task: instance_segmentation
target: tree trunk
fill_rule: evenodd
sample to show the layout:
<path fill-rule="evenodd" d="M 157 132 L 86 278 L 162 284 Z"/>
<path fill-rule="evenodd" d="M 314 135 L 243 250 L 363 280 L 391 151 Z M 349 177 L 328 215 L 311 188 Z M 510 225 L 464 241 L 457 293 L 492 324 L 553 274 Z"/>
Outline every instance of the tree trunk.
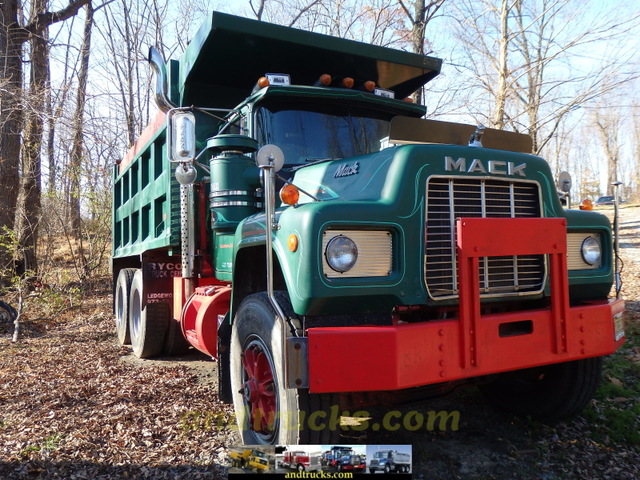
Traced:
<path fill-rule="evenodd" d="M 80 53 L 80 62 L 76 101 L 76 108 L 73 126 L 73 141 L 69 164 L 70 184 L 70 213 L 71 227 L 76 238 L 81 239 L 81 186 L 80 180 L 82 175 L 84 146 L 83 140 L 84 132 L 84 110 L 85 106 L 91 42 L 91 36 L 93 21 L 93 8 L 90 2 L 85 7 L 86 16 L 83 35 L 83 41 Z M 82 250 L 79 255 L 83 256 Z"/>
<path fill-rule="evenodd" d="M 412 52 L 423 55 L 425 54 L 426 28 L 428 24 L 434 17 L 438 11 L 443 5 L 446 0 L 413 0 L 413 2 L 406 2 L 403 0 L 399 0 L 400 5 L 408 19 L 411 25 L 411 34 Z M 424 103 L 422 88 L 414 93 L 414 101 L 419 104 Z"/>
<path fill-rule="evenodd" d="M 495 95 L 495 106 L 492 127 L 498 129 L 503 129 L 505 125 L 505 107 L 508 94 L 507 80 L 508 76 L 508 48 L 510 40 L 510 36 L 508 28 L 508 23 L 509 11 L 508 0 L 502 0 L 500 10 L 500 28 L 499 51 L 497 70 L 498 76 L 498 82 Z"/>
<path fill-rule="evenodd" d="M 0 2 L 0 56 L 2 60 L 0 86 L 0 192 L 0 229 L 12 230 L 14 225 L 14 218 L 18 192 L 19 165 L 22 123 L 23 119 L 22 110 L 22 49 L 23 39 L 18 22 L 18 0 Z M 12 254 L 0 248 L 0 269 L 4 270 L 10 267 L 12 259 Z M 0 230 L 0 236 L 6 233 Z"/>
<path fill-rule="evenodd" d="M 41 154 L 44 125 L 43 113 L 46 103 L 46 98 L 49 94 L 49 49 L 46 29 L 35 27 L 39 33 L 31 34 L 30 38 L 31 56 L 28 104 L 22 149 L 22 175 L 20 181 L 20 189 L 16 208 L 15 227 L 19 248 L 14 259 L 16 274 L 21 275 L 28 271 L 37 274 L 37 245 L 41 208 Z M 40 14 L 46 12 L 48 5 L 48 0 L 35 0 L 32 4 L 31 20 L 37 23 Z"/>

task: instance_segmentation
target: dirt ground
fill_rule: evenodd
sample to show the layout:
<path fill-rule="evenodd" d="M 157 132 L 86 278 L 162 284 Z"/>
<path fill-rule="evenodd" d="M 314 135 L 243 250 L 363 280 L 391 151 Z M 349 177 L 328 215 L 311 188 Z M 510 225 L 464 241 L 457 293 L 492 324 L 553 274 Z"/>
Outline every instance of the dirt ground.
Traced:
<path fill-rule="evenodd" d="M 114 478 L 157 479 L 202 479 L 225 478 L 226 446 L 239 443 L 231 408 L 217 401 L 215 363 L 196 353 L 179 359 L 136 360 L 126 348 L 117 347 L 114 340 L 110 282 L 107 278 L 89 293 L 84 294 L 79 304 L 54 317 L 34 315 L 26 319 L 20 341 L 11 343 L 11 325 L 0 325 L 0 479 L 110 479 Z M 626 430 L 638 430 L 640 379 L 617 372 L 627 364 L 640 363 L 640 349 L 636 341 L 608 360 L 601 393 L 583 415 L 551 426 L 504 413 L 491 407 L 475 389 L 465 389 L 445 398 L 401 409 L 402 418 L 425 419 L 438 412 L 459 412 L 457 425 L 450 421 L 442 432 L 438 423 L 390 432 L 383 429 L 343 433 L 342 444 L 413 444 L 413 474 L 420 480 L 480 479 L 521 480 L 602 479 L 620 480 L 640 478 L 640 441 Z M 627 300 L 627 320 L 640 333 L 640 207 L 622 209 L 620 246 L 624 267 L 623 297 Z M 622 425 L 612 425 L 621 417 Z"/>

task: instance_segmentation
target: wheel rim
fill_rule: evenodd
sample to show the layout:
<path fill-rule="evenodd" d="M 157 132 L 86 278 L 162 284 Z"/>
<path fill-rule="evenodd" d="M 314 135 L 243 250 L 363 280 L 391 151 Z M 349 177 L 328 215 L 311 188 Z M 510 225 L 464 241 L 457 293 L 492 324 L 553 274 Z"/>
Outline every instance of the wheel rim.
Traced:
<path fill-rule="evenodd" d="M 140 296 L 137 290 L 134 290 L 131 305 L 131 311 L 129 312 L 131 320 L 130 326 L 131 332 L 130 332 L 132 339 L 138 339 L 140 334 L 141 312 L 141 303 Z"/>
<path fill-rule="evenodd" d="M 125 316 L 124 309 L 124 295 L 121 286 L 117 292 L 117 299 L 116 306 L 117 304 L 116 321 L 116 326 L 119 332 L 122 329 L 126 320 L 124 317 Z"/>
<path fill-rule="evenodd" d="M 256 435 L 259 440 L 265 443 L 270 443 L 277 431 L 278 423 L 277 415 L 278 409 L 277 386 L 275 377 L 273 360 L 264 342 L 259 338 L 253 338 L 247 343 L 242 355 L 242 387 L 241 391 L 245 409 L 248 415 L 248 426 Z"/>

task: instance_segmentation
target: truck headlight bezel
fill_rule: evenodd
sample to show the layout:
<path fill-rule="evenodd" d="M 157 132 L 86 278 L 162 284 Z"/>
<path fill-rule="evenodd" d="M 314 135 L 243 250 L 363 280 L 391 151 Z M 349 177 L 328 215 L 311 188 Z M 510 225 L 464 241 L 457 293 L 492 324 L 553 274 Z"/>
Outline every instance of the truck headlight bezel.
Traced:
<path fill-rule="evenodd" d="M 599 264 L 601 260 L 602 256 L 602 251 L 600 243 L 596 238 L 592 236 L 588 236 L 582 241 L 581 248 L 581 254 L 584 261 L 588 264 L 593 266 Z"/>
<path fill-rule="evenodd" d="M 353 268 L 357 261 L 358 257 L 358 249 L 356 243 L 350 238 L 344 235 L 337 235 L 329 240 L 325 249 L 325 258 L 329 267 L 336 272 L 343 273 L 347 272 Z"/>

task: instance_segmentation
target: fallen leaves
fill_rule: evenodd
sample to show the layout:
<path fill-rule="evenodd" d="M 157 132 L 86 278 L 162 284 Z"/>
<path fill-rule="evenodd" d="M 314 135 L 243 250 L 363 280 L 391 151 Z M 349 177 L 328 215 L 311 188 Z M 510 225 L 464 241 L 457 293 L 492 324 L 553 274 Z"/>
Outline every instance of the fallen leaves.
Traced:
<path fill-rule="evenodd" d="M 215 384 L 200 382 L 194 371 L 186 366 L 190 362 L 152 362 L 151 366 L 141 362 L 124 362 L 121 357 L 126 351 L 116 345 L 111 334 L 113 321 L 110 314 L 110 297 L 98 296 L 87 300 L 96 304 L 84 307 L 93 314 L 83 318 L 82 311 L 69 311 L 66 319 L 59 319 L 45 334 L 34 338 L 26 336 L 15 346 L 6 337 L 0 339 L 0 478 L 99 478 L 208 479 L 224 477 L 225 470 L 214 453 L 227 444 L 239 442 L 233 424 L 218 425 L 215 430 L 198 427 L 184 428 L 183 417 L 193 411 L 216 412 L 232 420 L 232 410 L 218 401 Z M 204 363 L 201 357 L 193 356 L 191 363 Z"/>

